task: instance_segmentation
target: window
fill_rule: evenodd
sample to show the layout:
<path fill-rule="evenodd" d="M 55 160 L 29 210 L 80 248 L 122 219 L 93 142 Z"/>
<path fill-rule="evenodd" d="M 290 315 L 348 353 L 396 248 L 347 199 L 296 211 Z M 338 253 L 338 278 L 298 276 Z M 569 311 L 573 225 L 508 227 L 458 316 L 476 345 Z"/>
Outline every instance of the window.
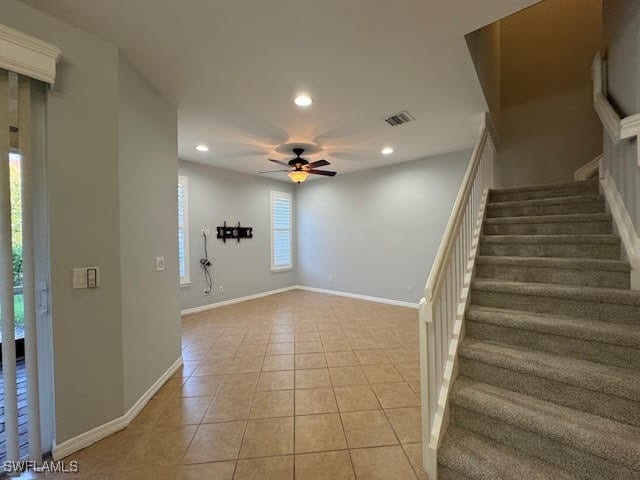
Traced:
<path fill-rule="evenodd" d="M 190 284 L 189 254 L 189 237 L 188 214 L 188 178 L 184 176 L 179 176 L 177 193 L 178 201 L 178 257 L 180 281 L 180 285 Z"/>
<path fill-rule="evenodd" d="M 271 270 L 274 271 L 290 269 L 293 267 L 292 263 L 292 205 L 291 194 L 283 192 L 271 191 Z"/>

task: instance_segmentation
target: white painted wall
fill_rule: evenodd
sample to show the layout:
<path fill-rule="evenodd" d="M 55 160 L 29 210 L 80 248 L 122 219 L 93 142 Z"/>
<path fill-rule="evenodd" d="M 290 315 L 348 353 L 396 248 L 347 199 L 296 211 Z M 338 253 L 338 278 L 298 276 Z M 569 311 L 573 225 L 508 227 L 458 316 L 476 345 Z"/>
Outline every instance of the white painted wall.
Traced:
<path fill-rule="evenodd" d="M 180 175 L 189 177 L 189 229 L 191 285 L 181 288 L 180 301 L 183 310 L 291 286 L 296 283 L 296 243 L 294 231 L 294 270 L 274 273 L 270 271 L 270 191 L 275 190 L 293 193 L 294 209 L 296 201 L 294 184 L 186 161 L 179 161 Z M 208 250 L 210 259 L 213 263 L 214 293 L 209 296 L 204 296 L 205 282 L 199 260 L 204 254 L 203 241 L 200 231 L 205 224 L 211 231 Z M 253 228 L 254 238 L 224 243 L 216 238 L 216 228 L 226 220 L 228 225 L 240 223 Z M 223 294 L 217 293 L 220 286 L 225 290 Z"/>
<path fill-rule="evenodd" d="M 420 160 L 343 175 L 302 184 L 297 190 L 298 283 L 305 286 L 341 291 L 416 303 L 422 295 L 427 276 L 439 245 L 463 176 L 471 155 L 471 151 L 461 151 L 430 157 Z"/>
<path fill-rule="evenodd" d="M 126 412 L 143 394 L 180 356 L 180 322 L 178 293 L 176 181 L 178 169 L 177 150 L 177 111 L 120 53 L 118 68 L 119 115 L 118 120 L 119 146 L 120 238 L 124 403 Z M 166 259 L 166 270 L 159 272 L 155 271 L 155 259 L 158 255 Z"/>
<path fill-rule="evenodd" d="M 622 117 L 640 112 L 640 9 L 636 0 L 604 0 L 604 19 L 605 41 L 608 54 L 607 68 L 608 72 L 608 97 Z M 640 168 L 637 164 L 637 140 L 625 140 L 614 146 L 605 132 L 604 137 L 604 164 L 611 173 L 635 227 L 637 234 L 640 234 Z"/>

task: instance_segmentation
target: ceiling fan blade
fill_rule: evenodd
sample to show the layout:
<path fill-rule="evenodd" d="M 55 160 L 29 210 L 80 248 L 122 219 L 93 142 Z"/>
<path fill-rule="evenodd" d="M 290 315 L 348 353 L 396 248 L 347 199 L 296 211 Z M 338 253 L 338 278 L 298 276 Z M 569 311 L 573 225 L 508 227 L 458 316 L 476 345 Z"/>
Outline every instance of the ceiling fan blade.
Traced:
<path fill-rule="evenodd" d="M 338 172 L 331 171 L 317 170 L 313 170 L 313 169 L 308 171 L 309 173 L 314 174 L 326 176 L 330 176 L 332 177 L 336 175 L 337 173 Z"/>
<path fill-rule="evenodd" d="M 322 159 L 314 162 L 309 163 L 308 166 L 309 167 L 312 169 L 319 167 L 330 165 L 330 164 L 331 163 L 326 160 Z"/>
<path fill-rule="evenodd" d="M 285 172 L 289 172 L 289 169 L 282 169 L 282 170 L 264 171 L 259 172 L 257 173 L 263 174 L 268 173 Z"/>
<path fill-rule="evenodd" d="M 282 161 L 273 159 L 269 159 L 269 161 L 273 162 L 286 167 L 289 167 L 289 164 Z"/>

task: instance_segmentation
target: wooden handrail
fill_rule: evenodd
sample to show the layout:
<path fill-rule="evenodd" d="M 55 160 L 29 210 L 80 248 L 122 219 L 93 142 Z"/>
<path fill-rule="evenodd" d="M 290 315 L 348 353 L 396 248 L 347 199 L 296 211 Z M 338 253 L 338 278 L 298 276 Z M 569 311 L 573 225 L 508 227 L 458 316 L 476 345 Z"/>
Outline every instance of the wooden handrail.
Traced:
<path fill-rule="evenodd" d="M 427 280 L 424 292 L 425 299 L 430 302 L 438 292 L 442 281 L 445 259 L 449 257 L 451 250 L 454 245 L 454 241 L 464 214 L 464 208 L 467 203 L 473 183 L 472 180 L 475 176 L 484 147 L 488 137 L 488 131 L 485 123 L 482 127 L 479 141 L 475 145 L 471 158 L 463 179 L 444 233 Z"/>

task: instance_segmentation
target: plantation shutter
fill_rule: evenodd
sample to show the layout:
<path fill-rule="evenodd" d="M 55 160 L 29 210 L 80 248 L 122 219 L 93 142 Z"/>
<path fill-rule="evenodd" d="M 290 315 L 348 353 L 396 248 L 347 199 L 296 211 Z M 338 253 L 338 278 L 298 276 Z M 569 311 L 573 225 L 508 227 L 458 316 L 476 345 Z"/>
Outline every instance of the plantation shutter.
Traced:
<path fill-rule="evenodd" d="M 292 267 L 292 201 L 289 193 L 275 191 L 271 193 L 271 206 L 272 254 L 271 266 L 272 270 L 287 269 Z"/>

